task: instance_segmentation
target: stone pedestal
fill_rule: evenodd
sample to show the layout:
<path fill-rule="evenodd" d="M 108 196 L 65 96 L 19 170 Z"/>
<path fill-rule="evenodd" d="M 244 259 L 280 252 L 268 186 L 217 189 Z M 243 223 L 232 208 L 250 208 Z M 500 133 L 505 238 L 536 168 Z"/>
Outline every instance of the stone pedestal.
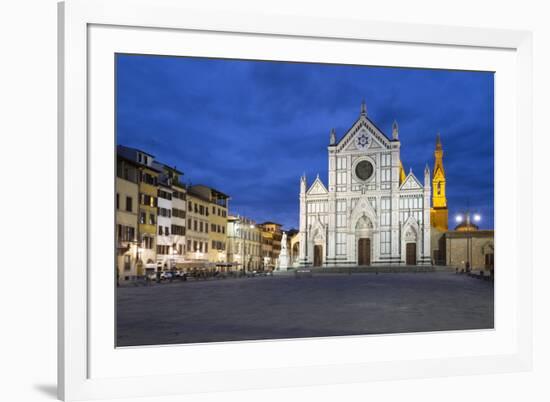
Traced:
<path fill-rule="evenodd" d="M 285 271 L 287 270 L 289 266 L 288 261 L 288 256 L 286 255 L 283 256 L 282 253 L 279 257 L 279 270 L 281 271 Z"/>
<path fill-rule="evenodd" d="M 287 236 L 285 232 L 283 232 L 283 234 L 281 242 L 281 251 L 278 260 L 278 270 L 281 271 L 287 271 L 289 266 L 289 259 L 287 251 Z"/>

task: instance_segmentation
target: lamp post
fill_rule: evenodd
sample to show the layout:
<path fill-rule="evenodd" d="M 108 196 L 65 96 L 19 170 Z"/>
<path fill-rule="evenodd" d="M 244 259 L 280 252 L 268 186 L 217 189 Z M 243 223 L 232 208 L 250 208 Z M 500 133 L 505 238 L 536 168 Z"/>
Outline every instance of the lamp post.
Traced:
<path fill-rule="evenodd" d="M 465 222 L 465 230 L 467 233 L 466 237 L 467 243 L 467 253 L 466 270 L 468 273 L 471 269 L 472 251 L 472 221 L 477 223 L 481 221 L 481 215 L 478 213 L 472 213 L 469 209 L 465 213 L 461 213 L 456 215 L 455 220 L 458 224 Z"/>
<path fill-rule="evenodd" d="M 171 270 L 174 271 L 178 268 L 176 266 L 177 262 L 177 254 L 178 256 L 177 244 L 175 241 L 172 245 L 172 257 L 171 266 Z"/>
<path fill-rule="evenodd" d="M 133 240 L 130 242 L 134 245 L 135 245 L 136 250 L 135 263 L 135 269 L 136 279 L 140 278 L 139 277 L 139 273 L 138 270 L 140 258 L 140 253 L 142 252 L 142 248 L 140 246 L 140 242 L 137 238 Z"/>

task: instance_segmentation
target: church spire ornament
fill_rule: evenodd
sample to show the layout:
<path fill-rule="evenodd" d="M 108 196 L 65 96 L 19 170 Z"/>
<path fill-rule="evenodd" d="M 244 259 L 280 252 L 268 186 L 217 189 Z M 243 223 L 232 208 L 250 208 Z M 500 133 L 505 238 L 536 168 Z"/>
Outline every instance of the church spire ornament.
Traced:
<path fill-rule="evenodd" d="M 363 98 L 361 105 L 361 113 L 360 111 L 361 116 L 365 116 L 366 118 L 367 114 L 367 109 L 365 100 Z"/>
<path fill-rule="evenodd" d="M 396 120 L 395 119 L 392 125 L 392 136 L 393 140 L 398 140 L 399 138 L 399 129 L 398 124 Z"/>
<path fill-rule="evenodd" d="M 436 136 L 436 151 L 442 151 L 442 146 L 440 133 L 438 132 Z"/>
<path fill-rule="evenodd" d="M 335 145 L 336 141 L 336 135 L 335 130 L 333 127 L 330 132 L 330 145 Z"/>
<path fill-rule="evenodd" d="M 305 195 L 307 186 L 307 181 L 305 171 L 302 176 L 300 178 L 300 193 Z"/>
<path fill-rule="evenodd" d="M 430 181 L 431 175 L 429 167 L 427 163 L 426 163 L 424 171 L 424 184 L 425 188 L 428 188 L 430 185 Z"/>

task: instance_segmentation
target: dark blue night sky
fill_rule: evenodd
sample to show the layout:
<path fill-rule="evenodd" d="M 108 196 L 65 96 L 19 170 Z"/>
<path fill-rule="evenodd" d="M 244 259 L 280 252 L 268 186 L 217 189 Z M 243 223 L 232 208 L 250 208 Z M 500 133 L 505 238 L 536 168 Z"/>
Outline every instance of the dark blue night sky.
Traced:
<path fill-rule="evenodd" d="M 268 220 L 282 223 L 286 229 L 299 226 L 299 176 L 305 172 L 310 185 L 318 173 L 327 184 L 327 149 L 330 128 L 335 128 L 339 140 L 359 116 L 361 100 L 366 100 L 369 118 L 391 138 L 391 125 L 394 119 L 398 121 L 402 148 L 401 156 L 406 172 L 411 168 L 422 182 L 425 163 L 432 169 L 436 132 L 440 132 L 445 153 L 444 164 L 446 171 L 450 226 L 454 225 L 454 215 L 468 208 L 482 215 L 481 228 L 493 228 L 494 198 L 494 122 L 493 73 L 293 63 L 128 55 L 117 55 L 116 62 L 117 143 L 138 148 L 153 154 L 161 162 L 175 166 L 184 172 L 184 182 L 209 185 L 231 196 L 230 210 L 260 222 Z"/>

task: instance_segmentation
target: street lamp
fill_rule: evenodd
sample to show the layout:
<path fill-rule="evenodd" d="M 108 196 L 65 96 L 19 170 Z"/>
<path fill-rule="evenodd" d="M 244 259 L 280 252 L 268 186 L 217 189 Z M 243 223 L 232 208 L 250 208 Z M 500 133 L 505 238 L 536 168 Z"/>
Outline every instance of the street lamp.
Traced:
<path fill-rule="evenodd" d="M 249 267 L 250 269 L 250 264 L 252 257 L 251 253 L 249 251 L 250 256 L 249 254 Z M 249 229 L 252 230 L 255 228 L 255 225 L 251 224 L 250 223 Z"/>
<path fill-rule="evenodd" d="M 478 212 L 473 214 L 468 210 L 464 213 L 460 213 L 455 216 L 455 221 L 459 224 L 465 221 L 465 226 L 466 230 L 464 231 L 471 231 L 472 229 L 472 221 L 473 221 L 477 223 L 481 221 L 481 216 Z"/>
<path fill-rule="evenodd" d="M 466 238 L 467 242 L 467 253 L 466 270 L 468 273 L 471 269 L 472 251 L 472 235 L 473 227 L 472 220 L 477 223 L 481 221 L 481 214 L 477 213 L 472 214 L 470 210 L 468 210 L 462 214 L 457 214 L 455 218 L 456 222 L 460 224 L 465 221 L 465 230 L 463 230 L 467 232 Z"/>
<path fill-rule="evenodd" d="M 135 246 L 136 251 L 135 256 L 135 265 L 136 277 L 138 276 L 137 267 L 140 256 L 140 251 L 141 251 L 139 239 L 135 238 L 129 241 L 129 243 L 133 246 Z"/>
<path fill-rule="evenodd" d="M 176 270 L 177 266 L 176 268 L 178 258 L 177 257 L 179 253 L 177 247 L 178 246 L 176 242 L 174 242 L 172 246 L 172 255 L 171 268 L 172 270 Z"/>

